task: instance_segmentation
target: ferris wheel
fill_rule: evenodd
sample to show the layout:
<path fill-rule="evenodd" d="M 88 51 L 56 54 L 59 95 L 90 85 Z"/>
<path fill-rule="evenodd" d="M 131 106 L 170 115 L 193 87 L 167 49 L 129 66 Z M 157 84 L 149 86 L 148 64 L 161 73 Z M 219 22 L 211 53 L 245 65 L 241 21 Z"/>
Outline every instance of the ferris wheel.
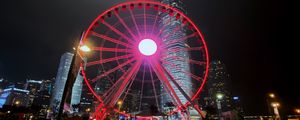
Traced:
<path fill-rule="evenodd" d="M 197 106 L 197 99 L 205 83 L 207 77 L 209 58 L 206 44 L 200 31 L 194 23 L 182 12 L 174 7 L 157 2 L 149 1 L 131 1 L 119 4 L 110 8 L 98 16 L 89 27 L 84 35 L 82 44 L 90 45 L 92 52 L 82 55 L 88 59 L 86 63 L 82 64 L 82 73 L 86 84 L 99 102 L 99 104 L 96 108 L 95 113 L 98 119 L 103 119 L 113 113 L 122 113 L 126 115 L 143 115 L 143 111 L 146 111 L 153 107 L 159 111 L 171 114 L 175 112 L 181 112 L 183 116 L 190 116 L 184 113 L 188 107 L 194 107 L 199 113 L 200 109 Z M 173 110 L 165 110 L 166 105 L 172 103 Z"/>

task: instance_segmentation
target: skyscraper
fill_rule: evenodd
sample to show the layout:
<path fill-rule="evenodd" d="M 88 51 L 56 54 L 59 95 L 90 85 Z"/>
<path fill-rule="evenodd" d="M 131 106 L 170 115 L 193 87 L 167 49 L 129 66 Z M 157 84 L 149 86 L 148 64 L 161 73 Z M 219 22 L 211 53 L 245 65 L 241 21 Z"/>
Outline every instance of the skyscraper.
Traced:
<path fill-rule="evenodd" d="M 58 107 L 62 98 L 63 91 L 65 86 L 68 75 L 68 74 L 73 57 L 73 55 L 74 54 L 66 52 L 68 53 L 64 53 L 61 57 L 59 66 L 57 74 L 55 81 L 55 83 L 51 99 L 51 105 L 53 109 L 58 109 Z M 82 89 L 82 84 L 83 78 L 79 73 L 81 72 L 78 72 L 78 74 L 72 90 L 72 92 L 70 106 L 81 103 L 80 102 L 81 93 Z"/>
<path fill-rule="evenodd" d="M 221 107 L 223 112 L 232 110 L 232 98 L 229 87 L 230 77 L 227 71 L 225 64 L 223 63 L 219 60 L 215 61 L 212 61 L 210 64 L 208 79 L 206 84 L 206 88 L 208 92 L 207 103 L 208 105 L 216 107 L 216 94 L 219 93 L 223 94 L 224 97 L 223 98 L 221 101 Z"/>
<path fill-rule="evenodd" d="M 176 20 L 175 18 L 168 15 L 168 13 L 162 13 L 161 12 L 160 17 L 161 18 L 159 22 L 160 27 L 167 25 L 161 35 L 161 38 L 163 38 L 163 41 L 167 46 L 167 50 L 178 49 L 186 48 L 187 47 L 184 42 L 168 43 L 172 40 L 181 38 L 185 36 L 186 34 L 186 29 L 185 27 L 181 28 L 177 31 L 175 33 L 171 33 L 171 32 L 182 24 L 181 22 Z M 172 64 L 176 66 L 182 70 L 189 73 L 190 72 L 190 68 L 188 60 L 189 56 L 190 57 L 188 52 L 184 51 L 180 51 L 178 52 L 166 52 L 166 57 L 165 55 L 163 59 L 167 62 Z M 190 97 L 194 94 L 190 91 L 193 91 L 193 84 L 190 76 L 189 76 L 185 74 L 181 71 L 177 69 L 174 69 L 172 65 L 168 64 L 166 64 L 162 65 L 166 68 L 178 83 L 181 83 L 181 87 Z M 162 3 L 167 4 L 180 10 L 184 12 L 187 12 L 184 8 L 183 2 L 180 0 L 161 0 Z M 176 86 L 169 80 L 171 84 L 171 85 L 175 91 L 181 102 L 184 104 L 188 101 Z M 162 108 L 164 104 L 168 102 L 172 102 L 172 100 L 169 95 L 163 95 L 161 99 L 161 106 Z M 187 58 L 187 59 L 183 60 L 173 59 L 172 56 Z M 197 115 L 196 111 L 191 109 L 190 114 L 193 116 Z M 170 36 L 168 38 L 164 38 L 164 37 L 168 35 Z M 164 91 L 162 86 L 162 93 Z M 170 23 L 167 21 L 171 21 Z"/>

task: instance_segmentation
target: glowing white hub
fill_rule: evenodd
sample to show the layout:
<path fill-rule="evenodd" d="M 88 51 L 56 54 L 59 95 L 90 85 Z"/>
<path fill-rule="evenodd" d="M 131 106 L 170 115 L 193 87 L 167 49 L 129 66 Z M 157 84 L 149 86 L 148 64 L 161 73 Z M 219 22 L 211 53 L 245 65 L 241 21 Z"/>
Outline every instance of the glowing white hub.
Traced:
<path fill-rule="evenodd" d="M 149 39 L 144 39 L 141 41 L 140 42 L 138 46 L 140 53 L 142 53 L 144 55 L 149 56 L 155 54 L 155 53 L 157 50 L 157 46 L 155 42 L 153 41 L 155 40 Z"/>

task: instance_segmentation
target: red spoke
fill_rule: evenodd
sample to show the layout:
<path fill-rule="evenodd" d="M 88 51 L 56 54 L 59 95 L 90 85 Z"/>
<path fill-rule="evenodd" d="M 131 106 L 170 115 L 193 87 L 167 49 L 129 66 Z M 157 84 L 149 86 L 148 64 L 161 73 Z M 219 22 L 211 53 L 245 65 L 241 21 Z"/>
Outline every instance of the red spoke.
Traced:
<path fill-rule="evenodd" d="M 132 37 L 136 39 L 137 38 L 133 33 L 131 30 L 120 16 L 116 13 L 115 15 L 121 23 L 126 29 Z"/>
<path fill-rule="evenodd" d="M 200 61 L 195 60 L 182 57 L 178 56 L 167 56 L 169 57 L 164 57 L 164 59 L 166 59 L 170 58 L 174 60 L 180 60 L 185 62 L 186 61 L 187 61 L 192 64 L 200 65 L 201 66 L 206 65 L 206 62 Z"/>
<path fill-rule="evenodd" d="M 201 117 L 205 119 L 207 117 L 205 115 L 199 107 L 198 105 L 195 105 L 193 106 L 196 110 L 201 116 Z"/>
<path fill-rule="evenodd" d="M 131 79 L 132 79 L 129 84 L 129 86 L 128 86 L 124 96 L 122 100 L 123 101 L 125 101 L 126 98 L 133 83 L 137 74 L 137 72 L 135 72 L 135 73 Z M 123 105 L 122 103 L 120 109 L 121 109 Z"/>
<path fill-rule="evenodd" d="M 158 12 L 155 17 L 155 19 L 154 23 L 152 27 L 151 33 L 152 35 L 157 22 L 157 17 L 158 19 L 159 12 Z"/>
<path fill-rule="evenodd" d="M 165 36 L 162 38 L 166 39 L 172 35 L 176 33 L 177 33 L 178 29 L 179 31 L 181 27 L 182 29 L 185 25 L 186 24 L 182 24 L 180 25 L 176 25 L 178 26 Z"/>
<path fill-rule="evenodd" d="M 130 45 L 119 40 L 117 40 L 108 36 L 94 32 L 95 31 L 91 31 L 91 34 L 95 36 L 103 39 L 114 43 L 122 45 L 126 47 L 132 48 L 132 45 Z"/>
<path fill-rule="evenodd" d="M 162 46 L 163 48 L 167 47 L 167 46 L 172 44 L 175 43 L 183 41 L 193 37 L 197 35 L 197 33 L 194 33 L 189 35 L 176 39 L 172 40 L 168 40 L 168 42 L 167 42 Z"/>
<path fill-rule="evenodd" d="M 123 81 L 123 83 L 122 83 L 117 91 L 113 96 L 111 100 L 108 105 L 111 107 L 117 102 L 117 99 L 119 99 L 120 95 L 123 93 L 124 89 L 132 79 L 131 79 L 133 74 L 136 72 L 138 72 L 138 70 L 141 64 L 141 61 L 139 61 L 131 68 L 133 69 L 129 72 L 130 73 L 126 75 Z"/>
<path fill-rule="evenodd" d="M 144 65 L 143 72 L 142 82 L 141 85 L 142 83 L 141 87 L 142 85 L 141 90 L 140 102 L 139 107 L 139 112 L 141 109 L 141 104 L 142 106 L 141 102 L 142 104 L 143 94 L 144 86 L 145 72 L 145 68 L 146 68 Z"/>
<path fill-rule="evenodd" d="M 132 39 L 131 39 L 121 32 L 114 27 L 107 23 L 108 22 L 103 21 L 102 23 L 110 29 L 116 33 L 129 42 L 133 44 L 134 44 Z"/>
<path fill-rule="evenodd" d="M 166 22 L 160 30 L 156 37 L 159 38 L 160 34 L 162 34 L 162 33 L 165 29 L 171 22 L 171 16 L 170 18 L 167 22 L 167 24 Z"/>
<path fill-rule="evenodd" d="M 187 52 L 192 51 L 198 51 L 203 50 L 203 47 L 190 47 L 188 48 L 177 48 L 167 49 L 167 51 L 171 53 L 185 51 Z M 165 52 L 164 54 L 166 54 Z"/>
<path fill-rule="evenodd" d="M 181 101 L 177 95 L 175 91 L 168 80 L 168 79 L 165 75 L 165 74 L 162 69 L 162 66 L 158 63 L 155 61 L 151 61 L 154 62 L 150 65 L 155 65 L 152 67 L 156 69 L 153 69 L 157 76 L 158 76 L 159 80 L 161 80 L 161 83 L 165 84 L 165 85 L 170 92 L 170 94 L 169 92 L 170 97 L 174 97 L 179 106 L 183 106 L 182 102 Z"/>
<path fill-rule="evenodd" d="M 96 94 L 95 98 L 96 96 L 96 99 L 102 103 L 103 103 L 103 101 L 100 96 L 99 96 L 95 93 L 96 92 L 91 89 L 93 89 L 90 84 L 86 84 L 87 86 L 91 91 L 95 96 Z M 84 77 L 83 76 L 85 83 L 89 83 L 86 77 L 86 74 L 83 68 L 83 64 L 81 63 L 80 67 L 81 65 L 81 72 Z"/>
<path fill-rule="evenodd" d="M 165 67 L 162 67 L 164 71 L 169 77 L 170 79 L 178 89 L 181 93 L 186 99 L 187 101 L 192 102 L 191 98 L 190 97 L 183 89 L 177 82 L 173 76 L 173 75 L 169 73 Z M 188 92 L 190 92 L 190 93 L 192 92 L 188 89 L 187 88 Z"/>
<path fill-rule="evenodd" d="M 109 52 L 123 52 L 128 53 L 126 52 L 130 52 L 132 51 L 127 49 L 113 48 L 99 47 L 93 47 L 92 50 L 104 51 Z"/>
<path fill-rule="evenodd" d="M 117 90 L 115 89 L 117 85 L 122 84 L 122 81 L 126 74 L 127 75 L 129 71 L 128 69 L 127 71 L 122 73 L 124 74 L 120 77 L 118 79 L 113 85 L 114 86 L 112 86 L 101 96 L 105 97 L 107 98 L 105 99 L 107 99 L 109 98 L 105 96 L 107 96 L 108 96 L 110 92 L 111 94 L 113 90 Z"/>
<path fill-rule="evenodd" d="M 133 59 L 130 59 L 127 61 L 119 65 L 112 69 L 111 69 L 100 75 L 99 75 L 90 81 L 95 82 L 97 80 L 102 78 L 115 71 L 121 68 L 122 67 L 127 65 L 134 61 L 136 59 L 131 58 Z"/>
<path fill-rule="evenodd" d="M 102 59 L 90 62 L 89 61 L 86 65 L 87 67 L 98 64 L 101 64 L 114 61 L 118 60 L 123 59 L 129 58 L 133 56 L 132 54 L 127 54 L 127 55 L 112 57 L 113 58 Z"/>
<path fill-rule="evenodd" d="M 132 19 L 135 25 L 135 27 L 139 36 L 141 36 L 140 30 L 139 29 L 135 18 L 131 9 L 129 9 L 131 15 L 131 19 Z"/>
<path fill-rule="evenodd" d="M 105 97 L 104 103 L 105 102 L 107 104 L 111 101 L 113 96 L 116 92 L 120 86 L 122 83 L 123 85 L 123 80 L 128 74 L 131 70 L 129 68 L 127 71 L 123 73 L 123 75 L 114 83 L 116 84 L 112 84 L 114 85 L 110 87 L 103 95 L 103 97 Z"/>
<path fill-rule="evenodd" d="M 145 31 L 147 30 L 146 25 L 147 24 L 146 21 L 146 7 L 144 7 L 144 34 L 145 36 L 147 32 Z"/>
<path fill-rule="evenodd" d="M 168 65 L 169 65 L 173 68 L 186 74 L 187 75 L 191 76 L 192 78 L 198 81 L 202 82 L 203 79 L 200 77 L 189 72 L 185 71 L 184 71 L 173 63 L 165 61 L 166 60 L 161 60 L 162 63 Z"/>
<path fill-rule="evenodd" d="M 151 80 L 152 85 L 154 93 L 157 106 L 159 105 L 158 102 L 157 94 L 156 91 L 154 82 L 151 68 L 150 66 L 148 67 L 149 69 Z M 158 107 L 158 109 L 159 109 L 159 108 Z"/>

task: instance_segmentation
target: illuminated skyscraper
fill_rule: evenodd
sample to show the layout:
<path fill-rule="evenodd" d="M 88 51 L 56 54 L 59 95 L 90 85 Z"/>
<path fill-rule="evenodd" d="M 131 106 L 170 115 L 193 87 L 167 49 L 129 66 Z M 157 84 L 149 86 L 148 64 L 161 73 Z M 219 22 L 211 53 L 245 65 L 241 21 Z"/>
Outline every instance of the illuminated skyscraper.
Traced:
<path fill-rule="evenodd" d="M 222 100 L 221 99 L 222 111 L 228 111 L 232 110 L 232 97 L 230 92 L 229 85 L 230 80 L 229 75 L 226 68 L 225 64 L 219 60 L 217 61 L 212 61 L 210 64 L 209 72 L 207 81 L 206 86 L 208 92 L 207 103 L 211 106 L 216 106 L 216 94 L 219 93 L 223 94 L 224 96 Z"/>
<path fill-rule="evenodd" d="M 180 42 L 172 43 L 168 44 L 171 40 L 178 39 L 184 37 L 186 34 L 186 28 L 184 27 L 180 29 L 174 33 L 171 33 L 176 27 L 181 26 L 182 23 L 174 18 L 169 16 L 168 13 L 161 13 L 161 18 L 159 22 L 160 23 L 160 27 L 167 25 L 161 35 L 161 38 L 165 38 L 163 40 L 167 45 L 167 49 L 169 50 L 174 49 L 180 49 L 185 48 L 187 47 L 184 42 Z M 184 51 L 180 51 L 178 52 L 167 52 L 163 59 L 167 62 L 173 64 L 179 68 L 186 72 L 190 72 L 190 68 L 189 63 L 190 62 L 186 61 L 190 57 L 188 52 Z M 193 84 L 191 78 L 178 69 L 174 69 L 171 65 L 167 64 L 164 64 L 164 66 L 170 73 L 178 83 L 184 83 L 181 87 L 190 97 L 194 94 L 191 92 L 193 88 Z M 170 5 L 184 12 L 187 12 L 184 10 L 184 6 L 181 0 L 161 0 L 162 3 Z M 176 86 L 169 80 L 177 95 L 183 104 L 184 104 L 188 101 Z M 168 102 L 172 102 L 172 99 L 168 96 L 170 95 L 163 95 L 161 99 L 161 106 L 162 108 L 164 104 Z M 183 58 L 188 58 L 184 60 L 174 59 L 173 60 L 172 56 L 182 57 Z M 197 114 L 192 110 L 191 115 Z M 168 39 L 163 37 L 166 36 L 169 35 Z M 169 19 L 172 22 L 168 23 Z M 164 91 L 163 89 L 162 87 L 162 91 Z"/>
<path fill-rule="evenodd" d="M 60 62 L 57 74 L 53 91 L 51 99 L 51 105 L 53 108 L 57 108 L 61 101 L 63 92 L 66 82 L 68 75 L 73 56 L 73 54 L 68 52 L 63 54 L 60 60 Z M 79 73 L 81 72 L 78 72 L 78 74 L 76 78 L 76 80 L 73 87 L 72 92 L 70 106 L 81 103 L 80 102 L 80 99 L 82 90 L 82 86 L 83 78 Z"/>

